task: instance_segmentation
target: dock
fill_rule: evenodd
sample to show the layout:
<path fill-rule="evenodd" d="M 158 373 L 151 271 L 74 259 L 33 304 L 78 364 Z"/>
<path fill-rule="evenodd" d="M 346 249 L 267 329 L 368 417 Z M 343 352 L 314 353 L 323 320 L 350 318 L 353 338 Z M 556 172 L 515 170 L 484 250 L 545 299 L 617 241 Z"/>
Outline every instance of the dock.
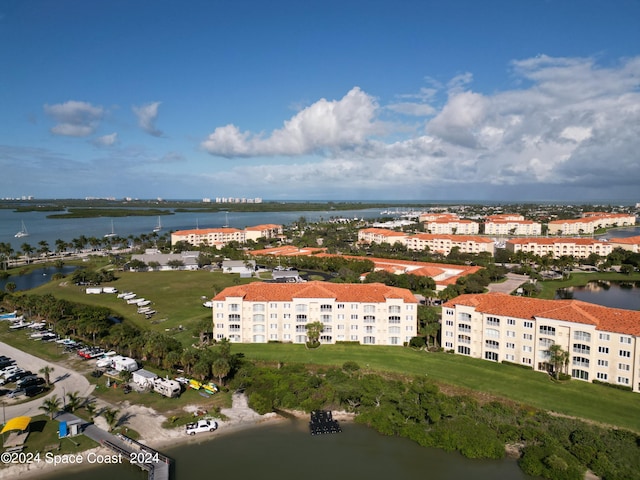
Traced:
<path fill-rule="evenodd" d="M 311 435 L 332 434 L 343 432 L 337 420 L 333 419 L 331 411 L 311 411 L 311 418 L 309 424 Z"/>
<path fill-rule="evenodd" d="M 86 436 L 90 438 L 99 444 L 121 455 L 133 464 L 138 466 L 142 469 L 148 471 L 148 480 L 170 480 L 170 473 L 172 460 L 168 457 L 154 449 L 122 434 L 114 435 L 98 427 L 91 423 L 83 423 L 81 431 Z M 82 421 L 79 417 L 68 413 L 62 413 L 55 420 L 71 423 Z"/>

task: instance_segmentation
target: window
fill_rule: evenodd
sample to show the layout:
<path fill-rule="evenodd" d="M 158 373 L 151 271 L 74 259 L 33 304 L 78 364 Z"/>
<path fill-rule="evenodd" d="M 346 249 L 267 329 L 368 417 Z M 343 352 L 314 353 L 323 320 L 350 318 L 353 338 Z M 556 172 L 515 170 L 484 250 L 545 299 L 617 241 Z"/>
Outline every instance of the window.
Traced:
<path fill-rule="evenodd" d="M 627 344 L 631 344 L 632 342 L 632 341 L 631 337 L 625 336 L 621 336 L 620 339 L 620 343 Z"/>
<path fill-rule="evenodd" d="M 345 304 L 338 304 L 337 307 L 339 309 L 345 309 Z"/>
<path fill-rule="evenodd" d="M 324 342 L 328 343 L 332 342 L 332 336 L 330 335 L 321 335 L 320 338 L 321 341 Z"/>
<path fill-rule="evenodd" d="M 223 329 L 224 327 L 224 323 L 216 323 L 216 324 L 215 328 L 218 329 Z"/>
<path fill-rule="evenodd" d="M 306 326 L 304 325 L 296 325 L 296 327 L 295 331 L 299 333 L 302 332 L 306 332 Z"/>
<path fill-rule="evenodd" d="M 597 359 L 597 365 L 599 366 L 608 367 L 608 360 Z"/>
<path fill-rule="evenodd" d="M 609 352 L 609 347 L 599 346 L 598 348 L 598 352 L 601 353 L 608 354 Z"/>
<path fill-rule="evenodd" d="M 353 320 L 358 320 L 358 315 L 356 314 L 351 314 L 350 319 Z"/>
<path fill-rule="evenodd" d="M 401 328 L 397 326 L 393 326 L 395 327 L 389 327 L 388 332 L 391 334 L 400 334 L 401 332 Z"/>
<path fill-rule="evenodd" d="M 320 311 L 323 312 L 331 312 L 332 310 L 332 305 L 328 304 L 324 304 L 320 306 Z"/>
<path fill-rule="evenodd" d="M 253 304 L 253 311 L 256 312 L 263 312 L 265 309 L 265 305 L 263 304 Z"/>
<path fill-rule="evenodd" d="M 269 304 L 270 308 L 274 309 L 277 308 L 277 304 L 275 303 L 271 303 Z"/>
<path fill-rule="evenodd" d="M 498 358 L 498 353 L 494 352 L 490 352 L 486 351 L 484 357 L 485 355 L 485 359 L 492 361 L 496 361 L 497 363 L 499 356 Z"/>
<path fill-rule="evenodd" d="M 500 326 L 500 319 L 495 317 L 487 317 L 487 321 L 486 322 L 488 326 Z"/>
<path fill-rule="evenodd" d="M 350 328 L 353 331 L 357 331 L 358 329 L 358 325 L 351 325 Z"/>
<path fill-rule="evenodd" d="M 574 332 L 574 340 L 589 342 L 591 341 L 591 334 L 587 332 L 581 331 L 578 331 Z"/>
<path fill-rule="evenodd" d="M 584 380 L 588 380 L 589 378 L 589 373 L 586 371 L 578 369 L 572 369 L 572 377 Z"/>
<path fill-rule="evenodd" d="M 597 378 L 597 379 L 605 381 L 608 379 L 608 374 L 606 373 L 601 372 L 597 372 L 596 376 Z"/>
<path fill-rule="evenodd" d="M 471 322 L 471 315 L 467 313 L 460 312 L 458 315 L 458 321 Z"/>
<path fill-rule="evenodd" d="M 552 339 L 544 338 L 540 338 L 539 341 L 539 346 L 543 348 L 547 349 L 555 343 L 556 342 Z"/>
<path fill-rule="evenodd" d="M 454 315 L 454 310 L 450 309 L 445 309 L 445 314 L 448 315 Z"/>
<path fill-rule="evenodd" d="M 465 355 L 470 355 L 470 348 L 465 346 L 458 346 L 458 350 L 457 348 L 458 353 Z"/>
<path fill-rule="evenodd" d="M 531 353 L 533 349 L 532 348 L 531 346 L 526 346 L 526 345 L 522 347 L 523 352 Z"/>
<path fill-rule="evenodd" d="M 264 315 L 262 314 L 254 314 L 253 317 L 253 322 L 264 322 Z"/>
<path fill-rule="evenodd" d="M 619 363 L 618 366 L 618 368 L 619 370 L 628 371 L 630 370 L 630 365 L 628 364 Z"/>
<path fill-rule="evenodd" d="M 283 313 L 283 318 L 285 319 L 289 319 L 291 318 L 291 314 L 287 313 L 285 313 L 284 315 Z"/>
<path fill-rule="evenodd" d="M 298 312 L 306 312 L 307 310 L 307 305 L 303 304 L 297 304 L 295 308 L 295 311 Z"/>
<path fill-rule="evenodd" d="M 234 332 L 239 332 L 241 329 L 240 325 L 238 324 L 229 324 L 229 331 Z"/>
<path fill-rule="evenodd" d="M 331 323 L 332 319 L 332 316 L 327 314 L 322 314 L 320 318 L 322 323 Z"/>
<path fill-rule="evenodd" d="M 445 323 L 446 326 L 453 326 L 453 321 L 451 320 L 446 320 Z M 390 317 L 389 322 L 390 323 L 392 323 Z M 399 324 L 399 320 L 398 318 L 398 322 Z"/>
<path fill-rule="evenodd" d="M 229 304 L 229 311 L 234 311 L 232 312 L 239 311 L 239 305 L 237 304 Z"/>
<path fill-rule="evenodd" d="M 531 334 L 523 334 L 523 339 L 526 340 L 531 340 L 533 339 L 533 335 Z"/>
<path fill-rule="evenodd" d="M 532 363 L 532 359 L 530 358 L 525 357 L 521 359 L 523 364 L 531 365 Z"/>
<path fill-rule="evenodd" d="M 529 321 L 524 321 L 524 327 L 527 328 L 533 328 L 533 322 Z"/>
<path fill-rule="evenodd" d="M 599 335 L 599 339 L 603 341 L 609 341 L 610 339 L 610 335 L 607 333 L 600 333 Z"/>
<path fill-rule="evenodd" d="M 269 326 L 269 328 L 273 330 L 277 330 L 278 328 L 278 324 L 276 323 L 271 323 Z"/>
<path fill-rule="evenodd" d="M 350 337 L 350 341 L 358 341 L 358 336 L 356 335 L 351 335 Z"/>
<path fill-rule="evenodd" d="M 507 330 L 506 332 L 506 336 L 510 338 L 515 338 L 516 336 L 516 332 L 514 331 Z"/>
<path fill-rule="evenodd" d="M 296 322 L 299 323 L 307 323 L 307 315 L 303 314 L 297 314 L 296 317 Z"/>
<path fill-rule="evenodd" d="M 542 335 L 555 336 L 556 331 L 555 327 L 547 326 L 542 324 L 539 328 L 539 333 Z"/>
<path fill-rule="evenodd" d="M 371 315 L 365 315 L 364 318 L 364 323 L 375 323 L 375 316 Z"/>
<path fill-rule="evenodd" d="M 291 324 L 287 323 L 283 324 L 283 329 L 287 330 L 290 329 L 291 329 Z"/>
<path fill-rule="evenodd" d="M 373 326 L 365 326 L 365 332 L 368 333 L 374 333 L 375 331 L 375 327 Z"/>
<path fill-rule="evenodd" d="M 393 345 L 398 345 L 400 342 L 399 337 L 390 337 L 390 344 Z M 452 346 L 451 344 L 450 346 Z"/>
<path fill-rule="evenodd" d="M 363 339 L 363 343 L 366 344 L 375 344 L 375 337 L 371 336 L 365 336 Z"/>
<path fill-rule="evenodd" d="M 574 353 L 590 355 L 590 346 L 582 344 L 573 344 L 573 351 Z"/>
<path fill-rule="evenodd" d="M 401 307 L 399 306 L 391 305 L 393 306 L 389 306 L 388 312 L 397 314 L 401 313 Z"/>
<path fill-rule="evenodd" d="M 277 314 L 275 313 L 271 313 L 270 315 L 270 319 L 277 319 Z"/>
<path fill-rule="evenodd" d="M 506 348 L 511 349 L 515 349 L 515 343 L 511 343 L 507 342 L 506 344 Z"/>
<path fill-rule="evenodd" d="M 375 313 L 375 305 L 364 305 L 364 313 Z"/>
<path fill-rule="evenodd" d="M 343 314 L 339 314 L 338 313 L 337 318 L 339 321 L 341 320 L 344 320 L 345 319 L 345 315 Z"/>
<path fill-rule="evenodd" d="M 491 349 L 499 349 L 499 342 L 492 340 L 485 340 L 485 344 L 486 348 Z"/>
<path fill-rule="evenodd" d="M 588 368 L 590 363 L 589 359 L 584 357 L 574 356 L 572 359 L 572 365 L 577 366 L 584 367 Z"/>
<path fill-rule="evenodd" d="M 505 357 L 506 360 L 511 362 L 515 361 L 515 356 L 512 354 L 506 354 Z"/>
<path fill-rule="evenodd" d="M 619 376 L 617 378 L 617 383 L 620 384 L 629 385 L 629 380 L 627 377 L 623 377 Z"/>
<path fill-rule="evenodd" d="M 470 344 L 471 342 L 471 337 L 466 335 L 458 335 L 458 342 L 461 343 L 466 344 Z"/>
<path fill-rule="evenodd" d="M 224 318 L 224 314 L 220 312 L 218 313 L 216 313 L 216 318 L 220 318 L 220 319 Z"/>
<path fill-rule="evenodd" d="M 500 333 L 499 330 L 487 328 L 485 331 L 485 336 L 492 338 L 498 338 L 500 337 Z"/>
<path fill-rule="evenodd" d="M 229 320 L 231 321 L 235 321 L 239 322 L 240 320 L 240 315 L 238 314 L 230 314 L 229 316 Z"/>
<path fill-rule="evenodd" d="M 468 325 L 460 324 L 459 326 L 458 324 L 458 329 L 460 332 L 471 333 L 471 327 Z"/>
<path fill-rule="evenodd" d="M 507 325 L 516 325 L 516 320 L 514 319 L 507 319 Z"/>
<path fill-rule="evenodd" d="M 626 350 L 620 350 L 619 352 L 619 356 L 629 358 L 631 357 L 631 352 Z"/>
<path fill-rule="evenodd" d="M 265 326 L 263 325 L 258 324 L 253 326 L 253 332 L 256 333 L 261 333 L 265 331 Z"/>

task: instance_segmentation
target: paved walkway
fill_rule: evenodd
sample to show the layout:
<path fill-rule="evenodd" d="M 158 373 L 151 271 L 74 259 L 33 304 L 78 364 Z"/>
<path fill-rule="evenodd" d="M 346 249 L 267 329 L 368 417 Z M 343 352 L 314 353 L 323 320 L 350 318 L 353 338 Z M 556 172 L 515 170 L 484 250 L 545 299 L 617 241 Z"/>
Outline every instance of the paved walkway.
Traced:
<path fill-rule="evenodd" d="M 488 292 L 498 292 L 503 293 L 510 294 L 523 284 L 529 281 L 529 277 L 526 275 L 521 275 L 512 273 L 508 273 L 506 276 L 507 280 L 503 282 L 497 283 L 492 283 L 487 286 Z"/>
<path fill-rule="evenodd" d="M 50 362 L 34 356 L 4 343 L 0 343 L 0 355 L 5 355 L 15 360 L 20 368 L 31 371 L 37 374 L 40 369 L 47 365 L 54 368 L 50 376 L 53 387 L 52 391 L 45 396 L 34 400 L 14 405 L 10 404 L 13 400 L 0 397 L 4 401 L 3 414 L 2 422 L 18 416 L 34 416 L 45 413 L 39 408 L 44 401 L 54 395 L 61 399 L 66 396 L 66 393 L 79 392 L 79 397 L 88 397 L 92 392 L 94 388 L 84 376 L 59 364 Z"/>

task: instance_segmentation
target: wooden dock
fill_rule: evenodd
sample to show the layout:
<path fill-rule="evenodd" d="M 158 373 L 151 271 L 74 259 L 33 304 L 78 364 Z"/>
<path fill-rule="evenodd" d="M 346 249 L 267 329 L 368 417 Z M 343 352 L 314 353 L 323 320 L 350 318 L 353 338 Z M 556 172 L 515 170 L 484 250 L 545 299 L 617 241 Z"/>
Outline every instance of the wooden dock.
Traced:
<path fill-rule="evenodd" d="M 170 473 L 172 460 L 168 457 L 154 449 L 124 435 L 114 435 L 92 424 L 84 423 L 81 430 L 83 434 L 105 447 L 121 455 L 133 464 L 147 471 L 149 480 L 170 480 Z M 59 421 L 76 422 L 81 419 L 74 415 L 67 413 L 63 413 L 55 419 Z"/>

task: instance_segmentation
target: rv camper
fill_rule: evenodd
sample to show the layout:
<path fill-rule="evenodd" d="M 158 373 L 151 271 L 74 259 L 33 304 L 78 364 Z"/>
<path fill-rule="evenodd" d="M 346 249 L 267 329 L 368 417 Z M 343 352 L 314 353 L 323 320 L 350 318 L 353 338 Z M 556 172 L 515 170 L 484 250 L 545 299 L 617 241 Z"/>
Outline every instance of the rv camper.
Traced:
<path fill-rule="evenodd" d="M 180 383 L 174 380 L 158 378 L 153 380 L 153 390 L 158 393 L 167 397 L 171 398 L 178 397 L 181 392 L 181 388 Z"/>

